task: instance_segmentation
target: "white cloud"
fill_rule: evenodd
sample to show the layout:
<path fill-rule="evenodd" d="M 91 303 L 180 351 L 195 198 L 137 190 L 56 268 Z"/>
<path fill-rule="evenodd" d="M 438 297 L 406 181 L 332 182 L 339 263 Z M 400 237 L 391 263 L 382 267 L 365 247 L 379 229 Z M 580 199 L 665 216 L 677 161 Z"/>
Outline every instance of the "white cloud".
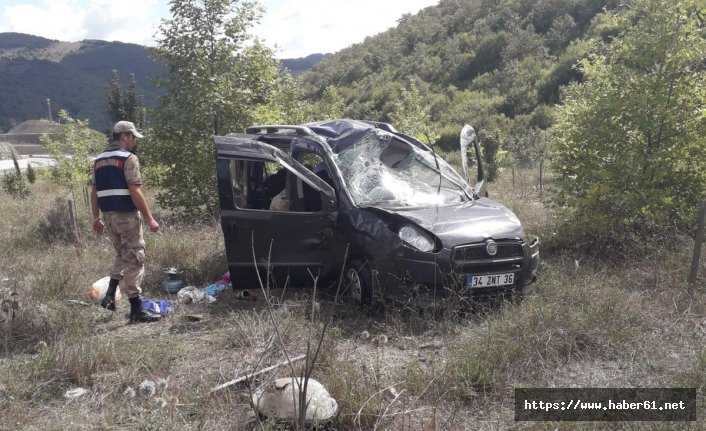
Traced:
<path fill-rule="evenodd" d="M 405 13 L 415 13 L 427 6 L 438 4 L 438 0 L 302 0 L 283 2 L 272 0 L 262 2 L 267 10 L 259 26 L 255 27 L 255 34 L 267 41 L 269 45 L 277 45 L 280 50 L 276 56 L 283 58 L 301 57 L 316 52 L 335 52 L 355 43 L 363 42 L 364 38 L 384 31 L 396 25 L 398 19 Z"/>
<path fill-rule="evenodd" d="M 123 0 L 117 1 L 105 0 L 91 1 L 91 7 L 84 20 L 84 26 L 92 38 L 104 40 L 137 43 L 145 45 L 154 45 L 153 37 L 159 23 L 149 11 L 154 10 L 157 4 L 157 0 Z"/>
<path fill-rule="evenodd" d="M 83 26 L 83 18 L 85 13 L 72 2 L 67 0 L 57 0 L 55 1 L 46 1 L 39 6 L 20 4 L 5 7 L 0 25 L 0 31 L 27 33 L 58 40 L 79 40 L 85 37 L 86 32 Z"/>
<path fill-rule="evenodd" d="M 335 52 L 396 25 L 397 20 L 405 13 L 415 13 L 427 6 L 437 4 L 438 0 L 260 0 L 266 9 L 265 15 L 253 31 L 269 45 L 278 47 L 277 56 L 281 58 L 301 57 L 318 52 Z M 2 0 L 4 5 L 0 7 L 0 32 L 21 32 L 64 41 L 76 41 L 84 39 L 96 39 L 154 45 L 153 37 L 160 23 L 160 18 L 168 17 L 167 0 Z"/>
<path fill-rule="evenodd" d="M 84 39 L 97 39 L 144 44 L 153 44 L 152 38 L 159 20 L 151 12 L 155 7 L 158 0 L 122 0 L 118 1 L 96 0 L 90 2 L 66 0 L 43 0 L 35 5 L 24 4 L 7 5 L 2 12 L 0 23 L 0 31 L 25 33 L 65 41 L 76 41 Z"/>

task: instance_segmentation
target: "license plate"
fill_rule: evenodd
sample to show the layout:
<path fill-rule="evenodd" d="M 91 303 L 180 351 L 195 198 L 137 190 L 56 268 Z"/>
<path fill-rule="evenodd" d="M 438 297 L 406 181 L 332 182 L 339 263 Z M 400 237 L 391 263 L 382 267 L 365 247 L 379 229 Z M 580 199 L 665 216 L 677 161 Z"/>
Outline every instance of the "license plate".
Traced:
<path fill-rule="evenodd" d="M 467 276 L 467 288 L 475 288 L 492 287 L 510 285 L 514 283 L 514 273 L 508 273 L 504 274 L 485 275 L 475 276 Z"/>

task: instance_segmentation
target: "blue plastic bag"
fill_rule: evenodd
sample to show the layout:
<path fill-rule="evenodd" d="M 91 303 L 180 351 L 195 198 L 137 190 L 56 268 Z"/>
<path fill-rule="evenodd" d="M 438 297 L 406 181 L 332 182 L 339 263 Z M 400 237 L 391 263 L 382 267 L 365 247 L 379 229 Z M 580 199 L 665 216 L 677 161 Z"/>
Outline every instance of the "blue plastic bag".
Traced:
<path fill-rule="evenodd" d="M 173 306 L 172 302 L 168 300 L 158 299 L 160 300 L 154 300 L 145 298 L 141 298 L 141 304 L 144 311 L 154 314 L 159 314 L 165 316 L 172 310 Z"/>
<path fill-rule="evenodd" d="M 220 284 L 214 283 L 204 288 L 204 292 L 208 295 L 214 297 L 215 297 L 226 288 L 226 284 Z"/>

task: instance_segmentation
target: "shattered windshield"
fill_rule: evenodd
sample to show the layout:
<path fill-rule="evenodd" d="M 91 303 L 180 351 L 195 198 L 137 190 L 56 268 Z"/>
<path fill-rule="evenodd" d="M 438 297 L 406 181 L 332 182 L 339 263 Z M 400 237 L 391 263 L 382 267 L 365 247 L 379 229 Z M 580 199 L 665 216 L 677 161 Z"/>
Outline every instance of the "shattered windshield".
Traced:
<path fill-rule="evenodd" d="M 439 169 L 432 154 L 395 138 L 387 133 L 372 130 L 355 144 L 341 150 L 335 157 L 336 161 L 353 199 L 357 205 L 364 206 L 372 205 L 386 207 L 443 205 L 462 202 L 469 199 L 468 191 L 464 190 L 463 181 L 453 169 L 441 159 L 438 159 Z"/>

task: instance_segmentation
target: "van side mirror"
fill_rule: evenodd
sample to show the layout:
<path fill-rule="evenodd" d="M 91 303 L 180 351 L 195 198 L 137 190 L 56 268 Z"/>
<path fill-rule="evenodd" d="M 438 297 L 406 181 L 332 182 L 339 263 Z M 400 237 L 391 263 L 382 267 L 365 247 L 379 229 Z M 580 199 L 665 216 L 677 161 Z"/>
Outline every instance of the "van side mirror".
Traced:
<path fill-rule="evenodd" d="M 472 143 L 474 148 L 477 166 L 477 174 L 475 183 L 473 187 L 476 193 L 480 196 L 487 196 L 487 187 L 484 178 L 484 172 L 480 148 L 476 132 L 472 126 L 467 124 L 463 126 L 460 135 L 460 143 L 461 157 L 463 176 L 465 180 L 471 183 L 469 176 L 467 153 L 468 146 Z"/>

